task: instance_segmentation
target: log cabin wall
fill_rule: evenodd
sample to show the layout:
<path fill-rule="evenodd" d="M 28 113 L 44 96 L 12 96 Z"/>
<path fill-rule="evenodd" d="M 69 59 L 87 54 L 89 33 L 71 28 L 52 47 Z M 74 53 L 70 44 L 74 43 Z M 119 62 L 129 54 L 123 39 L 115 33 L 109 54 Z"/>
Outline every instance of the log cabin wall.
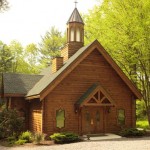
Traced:
<path fill-rule="evenodd" d="M 42 101 L 41 103 L 39 99 L 37 99 L 35 100 L 30 101 L 29 112 L 29 130 L 33 132 L 42 132 Z"/>
<path fill-rule="evenodd" d="M 94 83 L 100 83 L 114 100 L 116 104 L 116 107 L 110 109 L 110 112 L 105 112 L 105 118 L 106 116 L 105 125 L 105 132 L 118 132 L 119 128 L 117 122 L 117 109 L 125 109 L 125 126 L 129 127 L 133 126 L 133 122 L 135 122 L 135 113 L 134 115 L 135 110 L 133 111 L 135 103 L 132 102 L 132 92 L 114 70 L 106 61 L 103 56 L 99 52 L 96 48 L 91 54 L 84 59 L 70 74 L 50 93 L 48 95 L 45 99 L 44 112 L 44 120 L 43 125 L 44 133 L 51 134 L 55 132 L 62 131 L 70 131 L 74 132 L 79 133 L 79 114 L 74 112 L 74 104 L 89 87 Z M 61 129 L 56 128 L 56 110 L 63 109 L 65 110 L 65 127 Z"/>

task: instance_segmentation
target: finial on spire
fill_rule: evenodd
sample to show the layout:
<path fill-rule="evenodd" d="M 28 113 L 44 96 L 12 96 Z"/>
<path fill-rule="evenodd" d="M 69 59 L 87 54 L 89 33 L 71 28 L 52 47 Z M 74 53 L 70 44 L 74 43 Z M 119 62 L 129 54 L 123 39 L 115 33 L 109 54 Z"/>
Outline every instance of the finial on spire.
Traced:
<path fill-rule="evenodd" d="M 75 9 L 77 6 L 77 2 L 78 4 L 77 0 L 75 0 L 74 4 L 75 2 Z"/>

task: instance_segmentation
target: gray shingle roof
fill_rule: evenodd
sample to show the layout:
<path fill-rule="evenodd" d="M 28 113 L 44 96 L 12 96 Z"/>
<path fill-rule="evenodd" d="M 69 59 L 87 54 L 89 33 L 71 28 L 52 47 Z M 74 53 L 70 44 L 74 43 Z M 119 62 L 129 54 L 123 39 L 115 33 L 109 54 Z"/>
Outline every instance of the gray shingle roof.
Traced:
<path fill-rule="evenodd" d="M 9 73 L 5 73 L 3 74 L 4 90 L 4 94 L 22 94 L 26 95 L 27 93 L 34 85 L 36 83 L 44 76 L 42 75 L 36 75 L 20 74 Z"/>
<path fill-rule="evenodd" d="M 80 105 L 84 100 L 88 98 L 91 93 L 97 88 L 99 84 L 98 83 L 94 83 L 84 94 L 80 97 L 76 103 L 76 105 Z"/>
<path fill-rule="evenodd" d="M 88 45 L 79 49 L 73 56 L 69 58 L 62 68 L 59 69 L 56 73 L 52 74 L 48 74 L 44 76 L 41 80 L 40 79 L 38 83 L 37 81 L 37 85 L 36 83 L 33 88 L 28 92 L 27 97 L 30 96 L 41 94 L 39 93 L 41 92 L 52 82 L 64 71 L 65 71 L 65 70 L 68 66 L 74 62 L 74 60 L 78 58 L 78 56 L 79 56 L 91 45 L 93 45 L 91 44 L 95 42 L 93 42 Z"/>
<path fill-rule="evenodd" d="M 76 22 L 84 24 L 83 23 L 83 21 L 77 9 L 78 8 L 75 8 L 70 17 L 67 23 L 67 24 L 72 22 Z"/>
<path fill-rule="evenodd" d="M 48 67 L 42 70 L 40 74 L 41 75 L 53 74 L 52 73 L 52 68 L 53 67 L 49 66 Z"/>
<path fill-rule="evenodd" d="M 141 93 L 138 90 L 135 86 L 128 78 L 119 67 L 106 51 L 102 48 L 100 44 L 96 39 L 95 41 L 86 46 L 79 49 L 73 56 L 69 58 L 62 68 L 59 69 L 56 73 L 52 74 L 48 74 L 44 76 L 42 76 L 44 77 L 40 79 L 28 93 L 26 96 L 28 97 L 36 95 L 38 95 L 45 89 L 50 85 L 51 85 L 51 83 L 69 67 L 76 59 L 88 50 L 88 48 L 94 44 L 98 43 L 101 48 L 101 53 L 112 67 L 113 67 L 118 74 L 131 90 L 135 95 L 137 98 L 141 99 L 142 97 Z"/>

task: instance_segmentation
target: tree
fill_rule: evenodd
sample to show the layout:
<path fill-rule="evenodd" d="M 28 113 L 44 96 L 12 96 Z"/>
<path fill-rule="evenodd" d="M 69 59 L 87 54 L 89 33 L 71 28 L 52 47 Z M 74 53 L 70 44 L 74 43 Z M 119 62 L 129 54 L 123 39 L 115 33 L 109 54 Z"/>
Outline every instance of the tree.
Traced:
<path fill-rule="evenodd" d="M 61 32 L 60 32 L 54 27 L 52 27 L 49 32 L 48 30 L 44 36 L 43 38 L 42 36 L 42 40 L 40 44 L 40 51 L 42 56 L 41 59 L 42 63 L 46 64 L 45 65 L 51 62 L 50 61 L 50 60 L 55 57 L 60 55 L 60 50 L 64 45 L 65 43 L 64 36 L 62 36 Z"/>
<path fill-rule="evenodd" d="M 11 72 L 18 73 L 26 73 L 30 74 L 34 73 L 35 74 L 39 72 L 38 59 L 38 49 L 36 45 L 32 43 L 32 44 L 27 45 L 26 48 L 22 48 L 24 47 L 17 41 L 12 41 L 9 46 L 8 46 L 10 50 L 13 57 L 12 61 L 12 65 Z"/>
<path fill-rule="evenodd" d="M 0 12 L 2 12 L 8 9 L 9 8 L 8 3 L 8 1 L 6 0 L 0 0 Z"/>
<path fill-rule="evenodd" d="M 10 51 L 11 51 L 13 57 L 12 62 L 12 68 L 11 72 L 19 72 L 20 68 L 20 67 L 24 67 L 21 65 L 21 63 L 24 58 L 23 52 L 23 48 L 21 44 L 22 43 L 20 43 L 17 41 L 13 40 L 13 42 L 12 40 L 9 46 L 8 46 Z"/>
<path fill-rule="evenodd" d="M 118 0 L 104 0 L 103 4 L 95 7 L 89 14 L 85 16 L 85 20 L 86 26 L 85 30 L 86 42 L 88 42 L 97 38 L 116 61 L 129 78 L 139 87 L 142 92 L 144 101 L 145 102 L 146 110 L 149 122 L 150 124 L 150 41 L 150 14 L 150 0 L 126 0 L 122 1 Z"/>
<path fill-rule="evenodd" d="M 0 72 L 5 72 L 22 73 L 26 73 L 30 74 L 34 73 L 34 74 L 38 73 L 40 68 L 41 68 L 40 64 L 38 62 L 39 56 L 38 56 L 39 54 L 37 46 L 34 44 L 30 44 L 25 48 L 22 47 L 21 43 L 20 43 L 17 41 L 13 41 L 9 44 L 11 45 L 7 45 L 1 42 L 0 43 Z"/>
<path fill-rule="evenodd" d="M 0 41 L 0 72 L 10 72 L 12 67 L 12 61 L 13 57 L 10 50 L 7 45 Z"/>
<path fill-rule="evenodd" d="M 40 57 L 39 50 L 36 44 L 32 43 L 30 44 L 28 44 L 25 49 L 25 59 L 29 65 L 28 67 L 29 67 L 31 72 L 34 73 L 38 73 L 40 68 L 41 68 L 41 64 L 39 62 Z"/>

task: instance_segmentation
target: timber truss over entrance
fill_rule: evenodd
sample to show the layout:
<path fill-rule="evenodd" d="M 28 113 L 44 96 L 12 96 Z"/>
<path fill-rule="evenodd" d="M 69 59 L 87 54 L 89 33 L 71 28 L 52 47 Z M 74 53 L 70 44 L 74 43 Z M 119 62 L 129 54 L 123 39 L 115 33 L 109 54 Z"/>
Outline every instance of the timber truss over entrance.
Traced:
<path fill-rule="evenodd" d="M 114 106 L 116 105 L 114 101 L 108 93 L 100 84 L 96 83 L 92 85 L 80 98 L 76 103 L 75 105 L 79 107 L 88 106 Z"/>

